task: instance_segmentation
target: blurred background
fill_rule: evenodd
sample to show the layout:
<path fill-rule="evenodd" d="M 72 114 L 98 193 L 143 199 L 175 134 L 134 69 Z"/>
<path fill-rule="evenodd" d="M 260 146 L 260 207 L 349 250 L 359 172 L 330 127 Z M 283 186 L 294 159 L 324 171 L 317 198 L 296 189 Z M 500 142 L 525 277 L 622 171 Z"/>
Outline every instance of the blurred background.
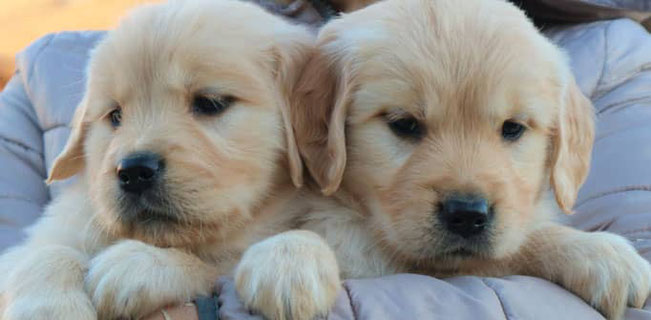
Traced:
<path fill-rule="evenodd" d="M 14 58 L 17 53 L 38 38 L 48 33 L 69 30 L 103 30 L 112 28 L 129 9 L 143 3 L 152 2 L 158 2 L 163 0 L 0 0 L 0 91 L 14 72 Z M 541 25 L 548 23 L 577 23 L 625 16 L 642 23 L 651 32 L 651 0 L 510 0 L 529 12 L 530 16 Z M 341 0 L 330 0 L 335 3 Z"/>
<path fill-rule="evenodd" d="M 153 2 L 157 0 L 0 0 L 0 90 L 11 76 L 14 69 L 14 57 L 19 51 L 38 38 L 48 33 L 66 30 L 100 30 L 110 28 L 117 24 L 119 18 L 131 8 L 140 3 Z"/>

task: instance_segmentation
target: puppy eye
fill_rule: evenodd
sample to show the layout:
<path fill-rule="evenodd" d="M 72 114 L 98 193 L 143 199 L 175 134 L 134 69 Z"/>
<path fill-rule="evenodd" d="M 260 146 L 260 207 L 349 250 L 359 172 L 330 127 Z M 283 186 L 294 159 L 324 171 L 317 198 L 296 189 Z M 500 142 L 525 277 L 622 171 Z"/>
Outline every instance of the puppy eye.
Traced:
<path fill-rule="evenodd" d="M 404 117 L 406 118 L 392 119 L 388 119 L 388 125 L 393 132 L 398 136 L 402 138 L 408 138 L 417 139 L 423 136 L 423 130 L 418 120 L 413 117 Z"/>
<path fill-rule="evenodd" d="M 202 115 L 211 116 L 219 114 L 229 107 L 235 99 L 231 96 L 219 97 L 210 97 L 198 95 L 193 98 L 192 105 L 192 112 L 197 115 Z"/>
<path fill-rule="evenodd" d="M 503 123 L 502 130 L 502 136 L 504 140 L 513 142 L 519 139 L 527 128 L 525 126 L 512 120 L 508 120 Z"/>
<path fill-rule="evenodd" d="M 118 107 L 109 113 L 109 116 L 110 122 L 113 128 L 116 128 L 120 126 L 122 118 L 122 115 L 121 108 Z"/>

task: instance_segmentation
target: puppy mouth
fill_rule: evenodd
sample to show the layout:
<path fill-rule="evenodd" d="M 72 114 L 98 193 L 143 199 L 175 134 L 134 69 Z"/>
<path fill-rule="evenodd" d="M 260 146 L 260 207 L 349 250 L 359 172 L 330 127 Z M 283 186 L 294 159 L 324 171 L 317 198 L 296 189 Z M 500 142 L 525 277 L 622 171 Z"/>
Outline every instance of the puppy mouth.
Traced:
<path fill-rule="evenodd" d="M 439 252 L 439 257 L 444 258 L 464 259 L 481 258 L 485 258 L 490 256 L 492 251 L 492 246 L 490 237 L 486 236 L 483 236 L 476 239 L 446 239 L 445 244 Z"/>
<path fill-rule="evenodd" d="M 182 222 L 178 215 L 171 210 L 153 209 L 149 208 L 143 209 L 138 209 L 134 208 L 129 210 L 121 210 L 120 214 L 121 222 L 132 227 L 143 227 L 169 225 L 178 225 Z"/>
<path fill-rule="evenodd" d="M 450 246 L 436 253 L 436 260 L 447 260 L 451 259 L 455 260 L 462 259 L 470 259 L 480 257 L 486 255 L 486 251 L 476 247 L 472 246 Z"/>
<path fill-rule="evenodd" d="M 118 200 L 119 202 L 119 210 L 120 220 L 125 224 L 133 227 L 138 226 L 142 227 L 166 225 L 178 225 L 181 221 L 180 210 L 173 205 L 174 201 L 167 194 L 160 193 L 143 194 L 138 196 L 126 195 L 121 195 Z"/>
<path fill-rule="evenodd" d="M 455 257 L 468 258 L 475 256 L 477 253 L 473 250 L 466 248 L 460 248 L 456 249 L 446 253 L 446 255 Z"/>
<path fill-rule="evenodd" d="M 181 220 L 175 215 L 171 214 L 168 212 L 157 211 L 148 209 L 146 209 L 136 213 L 138 223 L 143 225 L 156 224 L 178 224 Z"/>

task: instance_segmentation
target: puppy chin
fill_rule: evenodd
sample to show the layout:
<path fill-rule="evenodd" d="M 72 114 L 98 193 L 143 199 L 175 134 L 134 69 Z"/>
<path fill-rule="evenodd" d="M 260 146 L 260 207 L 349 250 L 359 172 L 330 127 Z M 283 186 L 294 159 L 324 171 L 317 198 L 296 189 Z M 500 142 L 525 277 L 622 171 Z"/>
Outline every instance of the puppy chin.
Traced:
<path fill-rule="evenodd" d="M 451 241 L 447 238 L 441 242 L 443 244 L 437 252 L 437 260 L 462 262 L 465 261 L 488 260 L 500 260 L 505 259 L 518 253 L 525 240 L 527 233 L 522 230 L 503 230 L 504 233 L 491 230 L 491 232 L 472 240 L 465 239 L 460 241 L 457 239 Z"/>
<path fill-rule="evenodd" d="M 110 210 L 103 211 L 99 218 L 100 227 L 108 234 L 117 239 L 121 238 L 134 239 L 157 246 L 163 247 L 185 245 L 197 240 L 188 235 L 189 223 L 183 218 L 181 210 L 173 206 L 178 200 L 170 198 L 168 194 L 161 190 L 146 193 L 136 196 L 115 190 L 111 197 L 110 192 L 100 200 L 109 205 L 100 206 Z"/>
<path fill-rule="evenodd" d="M 182 211 L 174 206 L 177 200 L 171 199 L 167 193 L 161 189 L 135 196 L 130 194 L 122 193 L 118 196 L 117 202 L 119 207 L 120 221 L 124 224 L 135 227 L 162 226 L 169 226 L 173 227 L 181 222 L 182 218 Z"/>
<path fill-rule="evenodd" d="M 436 256 L 437 260 L 451 260 L 482 259 L 491 258 L 494 254 L 494 247 L 490 238 L 490 236 L 486 236 L 470 241 L 456 241 L 452 242 L 448 241 L 443 241 L 449 245 L 444 245 L 444 249 L 437 252 Z"/>
<path fill-rule="evenodd" d="M 158 247 L 194 247 L 199 241 L 196 239 L 200 236 L 185 227 L 179 227 L 173 228 L 168 224 L 155 223 L 145 226 L 141 226 L 129 229 L 124 236 L 127 238 L 138 240 Z"/>
<path fill-rule="evenodd" d="M 118 238 L 132 239 L 137 240 L 159 247 L 193 247 L 201 243 L 202 235 L 189 225 L 163 220 L 153 219 L 149 219 L 145 222 L 117 223 L 109 227 L 111 232 Z"/>

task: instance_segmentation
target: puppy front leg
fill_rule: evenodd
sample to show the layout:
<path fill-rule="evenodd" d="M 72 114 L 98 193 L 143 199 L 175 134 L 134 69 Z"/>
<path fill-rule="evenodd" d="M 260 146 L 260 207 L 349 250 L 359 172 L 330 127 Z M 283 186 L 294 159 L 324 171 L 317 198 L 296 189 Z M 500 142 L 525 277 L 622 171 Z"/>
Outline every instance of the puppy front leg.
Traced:
<path fill-rule="evenodd" d="M 177 249 L 165 249 L 156 247 L 134 240 L 125 240 L 114 245 L 92 259 L 86 281 L 86 287 L 96 308 L 100 319 L 133 318 L 138 318 L 148 314 L 166 305 L 186 301 L 200 294 L 209 294 L 217 277 L 217 269 L 204 262 L 197 257 Z"/>
<path fill-rule="evenodd" d="M 33 246 L 23 246 L 12 249 L 2 256 L 0 263 L 3 267 L 10 267 L 8 273 L 3 273 L 0 277 L 5 277 L 1 285 L 3 305 L 0 319 L 6 320 L 71 319 L 96 319 L 97 315 L 89 298 L 84 290 L 84 276 L 87 270 L 87 257 L 80 252 L 70 247 L 59 245 L 44 245 L 39 247 Z"/>
<path fill-rule="evenodd" d="M 235 276 L 235 282 L 237 291 L 246 306 L 263 314 L 266 318 L 276 320 L 288 319 L 297 320 L 306 320 L 311 319 L 318 315 L 326 314 L 334 303 L 337 293 L 340 287 L 339 271 L 334 253 L 321 237 L 311 231 L 289 231 L 269 238 L 251 246 L 245 253 L 236 269 Z"/>
<path fill-rule="evenodd" d="M 627 240 L 620 236 L 605 232 L 585 232 L 558 225 L 553 225 L 534 232 L 523 247 L 521 259 L 516 259 L 515 264 L 520 266 L 521 271 L 536 276 L 548 279 L 561 285 L 584 299 L 610 319 L 621 319 L 627 305 L 639 308 L 643 305 L 650 292 L 651 278 L 651 267 L 648 261 L 641 257 Z"/>

